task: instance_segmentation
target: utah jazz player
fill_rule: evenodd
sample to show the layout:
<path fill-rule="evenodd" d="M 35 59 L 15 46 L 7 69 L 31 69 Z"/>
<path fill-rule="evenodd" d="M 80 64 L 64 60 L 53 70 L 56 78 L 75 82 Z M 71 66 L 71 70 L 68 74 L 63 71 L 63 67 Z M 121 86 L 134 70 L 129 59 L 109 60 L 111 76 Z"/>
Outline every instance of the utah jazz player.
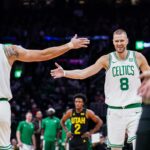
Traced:
<path fill-rule="evenodd" d="M 74 100 L 75 108 L 73 109 L 69 109 L 64 115 L 61 120 L 61 124 L 63 128 L 66 132 L 67 136 L 69 139 L 69 150 L 87 150 L 88 148 L 89 141 L 88 141 L 90 136 L 94 133 L 99 130 L 102 125 L 102 121 L 99 117 L 95 115 L 93 111 L 84 108 L 84 104 L 86 100 L 86 99 L 85 95 L 79 93 L 74 96 Z M 88 119 L 92 119 L 92 121 L 94 121 L 96 125 L 95 126 L 92 130 L 88 131 Z M 68 130 L 65 125 L 65 121 L 69 118 L 71 119 L 71 124 L 72 124 L 71 128 L 71 132 L 69 131 Z"/>

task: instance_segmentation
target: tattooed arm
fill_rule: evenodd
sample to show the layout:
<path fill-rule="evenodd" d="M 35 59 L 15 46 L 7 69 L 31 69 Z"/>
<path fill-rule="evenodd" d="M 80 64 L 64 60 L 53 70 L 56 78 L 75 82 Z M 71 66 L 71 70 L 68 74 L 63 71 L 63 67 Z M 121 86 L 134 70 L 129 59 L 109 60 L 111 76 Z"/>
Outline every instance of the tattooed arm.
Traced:
<path fill-rule="evenodd" d="M 24 48 L 20 46 L 13 45 L 4 47 L 5 53 L 11 65 L 12 65 L 14 61 L 18 60 L 20 61 L 27 62 L 44 61 L 49 60 L 59 56 L 72 49 L 76 49 L 84 47 L 87 47 L 87 44 L 89 44 L 89 40 L 86 38 L 77 38 L 77 36 L 74 36 L 69 43 L 65 44 L 60 46 L 47 48 L 43 50 L 29 50 Z"/>
<path fill-rule="evenodd" d="M 19 56 L 19 54 L 17 50 L 14 49 L 16 48 L 13 48 L 12 44 L 11 46 L 7 46 L 3 45 L 3 47 L 5 54 L 8 59 L 10 65 L 12 65 L 14 62 Z"/>

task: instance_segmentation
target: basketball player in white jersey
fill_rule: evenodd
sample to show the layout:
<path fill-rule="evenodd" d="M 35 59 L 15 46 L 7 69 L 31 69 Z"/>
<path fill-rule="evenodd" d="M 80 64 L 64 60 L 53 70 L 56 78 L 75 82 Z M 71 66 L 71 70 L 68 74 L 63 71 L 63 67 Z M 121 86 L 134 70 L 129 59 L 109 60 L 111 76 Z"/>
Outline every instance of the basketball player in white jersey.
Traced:
<path fill-rule="evenodd" d="M 100 71 L 103 67 L 106 70 L 105 89 L 106 104 L 108 105 L 107 119 L 108 131 L 108 146 L 113 150 L 121 150 L 124 145 L 125 135 L 127 132 L 128 136 L 128 143 L 133 143 L 133 149 L 135 149 L 135 145 L 136 133 L 137 127 L 141 113 L 141 105 L 142 101 L 141 97 L 137 93 L 139 86 L 140 88 L 141 82 L 139 76 L 140 69 L 143 73 L 143 71 L 150 70 L 150 68 L 144 56 L 140 53 L 128 50 L 127 51 L 128 39 L 126 32 L 121 29 L 119 29 L 114 32 L 113 37 L 113 43 L 116 51 L 101 57 L 96 61 L 96 63 L 84 69 L 80 70 L 73 70 L 69 71 L 65 70 L 59 65 L 56 63 L 57 68 L 51 71 L 51 75 L 55 78 L 64 77 L 74 79 L 84 79 L 94 75 Z"/>
<path fill-rule="evenodd" d="M 77 49 L 83 47 L 87 47 L 87 44 L 89 44 L 89 40 L 85 38 L 77 38 L 76 34 L 71 40 L 70 42 L 61 46 L 48 48 L 43 50 L 29 50 L 25 49 L 20 46 L 13 45 L 9 46 L 6 46 L 2 44 L 0 44 L 0 149 L 3 150 L 11 150 L 10 139 L 11 130 L 10 132 L 11 118 L 10 105 L 8 101 L 12 98 L 12 94 L 10 88 L 10 74 L 11 68 L 13 64 L 16 60 L 26 62 L 31 62 L 44 61 L 52 59 L 63 54 L 71 49 Z"/>

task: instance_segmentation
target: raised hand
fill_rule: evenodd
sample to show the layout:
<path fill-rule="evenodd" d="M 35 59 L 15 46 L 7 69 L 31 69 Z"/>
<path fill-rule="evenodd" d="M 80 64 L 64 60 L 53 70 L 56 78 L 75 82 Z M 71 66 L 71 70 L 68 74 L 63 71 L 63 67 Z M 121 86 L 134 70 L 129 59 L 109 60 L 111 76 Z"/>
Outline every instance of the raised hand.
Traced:
<path fill-rule="evenodd" d="M 85 48 L 89 47 L 86 45 L 90 44 L 90 41 L 86 38 L 77 38 L 77 33 L 71 40 L 68 44 L 68 46 L 72 49 Z"/>
<path fill-rule="evenodd" d="M 52 69 L 50 73 L 51 75 L 54 79 L 56 78 L 60 78 L 65 76 L 65 72 L 61 66 L 57 63 L 55 63 L 55 64 L 57 68 L 53 70 Z"/>

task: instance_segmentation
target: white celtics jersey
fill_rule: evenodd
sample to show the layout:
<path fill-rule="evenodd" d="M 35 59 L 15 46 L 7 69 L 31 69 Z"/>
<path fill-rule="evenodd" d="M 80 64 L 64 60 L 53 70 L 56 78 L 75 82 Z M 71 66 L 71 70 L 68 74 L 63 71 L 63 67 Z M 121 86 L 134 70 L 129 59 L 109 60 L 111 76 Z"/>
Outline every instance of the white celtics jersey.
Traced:
<path fill-rule="evenodd" d="M 113 52 L 109 54 L 109 68 L 106 72 L 105 85 L 105 90 L 106 104 L 110 106 L 124 106 L 135 103 L 140 103 L 142 102 L 142 98 L 138 95 L 137 94 L 138 88 L 140 87 L 141 83 L 139 76 L 140 72 L 136 61 L 135 52 L 133 51 L 128 51 L 128 52 L 127 56 L 125 60 L 119 60 L 119 59 L 116 54 L 116 52 Z"/>
<path fill-rule="evenodd" d="M 10 75 L 11 67 L 6 56 L 4 51 L 3 46 L 4 45 L 0 44 L 0 98 L 6 98 L 11 99 L 12 97 L 12 95 L 10 87 Z"/>

